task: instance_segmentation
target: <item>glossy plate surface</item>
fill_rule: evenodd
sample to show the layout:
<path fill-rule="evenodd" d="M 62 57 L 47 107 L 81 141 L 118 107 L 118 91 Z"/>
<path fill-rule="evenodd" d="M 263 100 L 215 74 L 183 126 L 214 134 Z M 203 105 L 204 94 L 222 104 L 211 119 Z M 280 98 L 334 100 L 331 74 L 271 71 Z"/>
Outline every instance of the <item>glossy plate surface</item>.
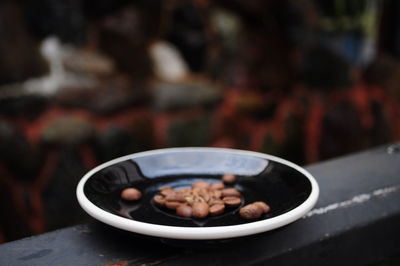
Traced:
<path fill-rule="evenodd" d="M 300 218 L 310 210 L 316 203 L 319 193 L 319 188 L 314 178 L 304 169 L 290 162 L 273 156 L 260 153 L 230 149 L 210 148 L 171 148 L 144 152 L 121 157 L 98 166 L 86 174 L 79 183 L 77 189 L 77 197 L 80 204 L 85 211 L 95 218 L 105 223 L 118 228 L 133 232 L 151 236 L 177 239 L 200 240 L 222 239 L 245 236 L 263 232 L 283 226 Z M 233 174 L 237 176 L 237 182 L 232 186 L 241 191 L 243 202 L 241 206 L 234 208 L 228 208 L 223 214 L 200 219 L 185 218 L 177 216 L 174 212 L 157 206 L 152 200 L 153 196 L 157 193 L 160 187 L 169 186 L 176 188 L 186 187 L 197 180 L 205 180 L 211 183 L 220 182 L 222 174 Z M 240 207 L 255 201 L 264 201 L 270 205 L 271 211 L 258 220 L 250 221 L 242 219 L 238 213 Z M 142 197 L 139 201 L 130 203 L 121 200 L 120 196 L 122 189 L 134 186 L 142 192 Z"/>

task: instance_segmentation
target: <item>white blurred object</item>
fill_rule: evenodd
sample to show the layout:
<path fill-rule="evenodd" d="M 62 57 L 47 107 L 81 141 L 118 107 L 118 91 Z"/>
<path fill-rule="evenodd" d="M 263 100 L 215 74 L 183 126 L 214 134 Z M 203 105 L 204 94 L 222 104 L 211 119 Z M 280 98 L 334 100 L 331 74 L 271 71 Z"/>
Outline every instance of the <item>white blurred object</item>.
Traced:
<path fill-rule="evenodd" d="M 149 51 L 153 64 L 153 68 L 155 76 L 160 80 L 164 81 L 173 82 L 178 82 L 183 80 L 187 75 L 189 71 L 188 67 L 186 63 L 179 52 L 174 46 L 167 42 L 158 40 L 150 46 Z"/>
<path fill-rule="evenodd" d="M 41 52 L 44 58 L 48 61 L 50 70 L 49 75 L 39 78 L 27 80 L 27 81 L 23 83 L 23 88 L 27 93 L 40 94 L 45 96 L 49 96 L 53 95 L 62 88 L 78 86 L 83 87 L 89 87 L 93 82 L 92 78 L 75 75 L 66 72 L 63 63 L 65 57 L 73 52 L 74 48 L 61 44 L 57 38 L 53 37 L 49 37 L 44 40 L 41 46 Z"/>

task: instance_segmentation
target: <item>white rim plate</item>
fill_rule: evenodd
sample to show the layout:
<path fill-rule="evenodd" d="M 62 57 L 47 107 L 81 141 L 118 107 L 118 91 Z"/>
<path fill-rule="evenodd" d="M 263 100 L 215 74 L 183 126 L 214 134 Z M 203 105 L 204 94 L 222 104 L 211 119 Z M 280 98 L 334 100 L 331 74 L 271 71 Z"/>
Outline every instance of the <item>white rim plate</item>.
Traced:
<path fill-rule="evenodd" d="M 319 194 L 319 187 L 313 176 L 303 168 L 293 163 L 278 157 L 266 154 L 256 152 L 221 148 L 169 148 L 142 152 L 129 155 L 114 159 L 98 166 L 90 171 L 82 177 L 77 187 L 76 193 L 79 204 L 89 215 L 102 222 L 121 229 L 132 232 L 156 237 L 191 240 L 207 240 L 233 238 L 251 235 L 275 229 L 296 221 L 313 208 L 317 201 Z M 302 173 L 309 181 L 311 185 L 311 192 L 305 201 L 295 208 L 287 212 L 277 216 L 263 220 L 237 225 L 206 227 L 188 227 L 170 226 L 153 224 L 137 221 L 119 216 L 108 212 L 95 205 L 88 199 L 84 193 L 84 186 L 87 180 L 94 174 L 104 168 L 123 161 L 149 155 L 153 155 L 171 152 L 179 152 L 182 151 L 193 151 L 228 152 L 240 155 L 245 155 L 258 157 L 277 162 L 288 166 Z"/>

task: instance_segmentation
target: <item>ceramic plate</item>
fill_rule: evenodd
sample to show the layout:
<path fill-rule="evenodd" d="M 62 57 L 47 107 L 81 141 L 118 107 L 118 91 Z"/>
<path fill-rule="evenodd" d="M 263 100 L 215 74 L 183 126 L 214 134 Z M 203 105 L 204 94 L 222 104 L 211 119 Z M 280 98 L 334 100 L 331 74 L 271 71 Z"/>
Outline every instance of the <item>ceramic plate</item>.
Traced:
<path fill-rule="evenodd" d="M 316 203 L 319 193 L 318 185 L 314 178 L 304 169 L 286 160 L 262 153 L 229 149 L 211 148 L 171 148 L 137 153 L 112 160 L 93 169 L 82 178 L 77 187 L 77 197 L 80 204 L 85 211 L 96 219 L 115 227 L 140 234 L 165 238 L 195 240 L 207 240 L 233 238 L 260 233 L 286 225 L 300 218 L 308 212 Z M 237 181 L 233 186 L 242 193 L 243 205 L 233 208 L 229 208 L 222 214 L 201 219 L 186 218 L 177 216 L 173 211 L 157 206 L 152 199 L 160 187 L 167 186 L 178 188 L 190 186 L 195 180 L 205 180 L 211 183 L 220 182 L 222 174 L 233 174 L 237 176 Z M 238 212 L 241 207 L 255 201 L 264 201 L 270 205 L 271 210 L 256 221 L 251 221 L 241 218 Z M 120 196 L 122 189 L 134 186 L 142 192 L 142 198 L 136 202 L 129 203 L 121 200 Z"/>

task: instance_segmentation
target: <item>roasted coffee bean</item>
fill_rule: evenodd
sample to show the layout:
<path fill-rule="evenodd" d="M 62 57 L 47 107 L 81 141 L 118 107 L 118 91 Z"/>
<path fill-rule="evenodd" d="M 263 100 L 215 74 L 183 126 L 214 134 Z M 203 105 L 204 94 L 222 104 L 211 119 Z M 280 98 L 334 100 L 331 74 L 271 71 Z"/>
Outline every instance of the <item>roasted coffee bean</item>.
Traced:
<path fill-rule="evenodd" d="M 182 188 L 184 189 L 180 189 L 176 191 L 176 192 L 181 194 L 185 196 L 190 195 L 191 193 L 191 189 L 187 188 Z"/>
<path fill-rule="evenodd" d="M 175 193 L 171 193 L 167 195 L 166 194 L 165 200 L 168 201 L 172 201 L 185 202 L 186 200 L 184 195 L 179 193 L 173 192 Z"/>
<path fill-rule="evenodd" d="M 238 197 L 232 196 L 228 196 L 223 198 L 223 201 L 227 206 L 232 207 L 237 206 L 241 204 L 241 199 Z"/>
<path fill-rule="evenodd" d="M 138 189 L 134 188 L 127 188 L 123 190 L 121 194 L 121 198 L 127 201 L 135 201 L 140 199 L 142 195 L 142 194 Z"/>
<path fill-rule="evenodd" d="M 260 218 L 263 213 L 263 209 L 254 204 L 248 204 L 240 209 L 239 213 L 242 218 L 249 220 L 254 220 Z"/>
<path fill-rule="evenodd" d="M 160 189 L 160 194 L 164 196 L 168 196 L 167 195 L 175 193 L 175 191 L 171 188 L 166 188 L 161 190 Z"/>
<path fill-rule="evenodd" d="M 232 184 L 236 182 L 236 176 L 232 174 L 226 174 L 222 176 L 222 179 L 225 184 Z"/>
<path fill-rule="evenodd" d="M 252 203 L 259 207 L 263 210 L 263 213 L 266 213 L 270 211 L 270 206 L 264 202 L 260 201 Z"/>
<path fill-rule="evenodd" d="M 222 196 L 224 197 L 229 196 L 233 196 L 240 197 L 241 194 L 240 193 L 237 189 L 233 188 L 225 188 L 227 189 L 223 189 L 222 192 Z"/>
<path fill-rule="evenodd" d="M 205 194 L 209 194 L 209 190 L 205 188 L 199 187 L 195 187 L 192 191 L 194 192 L 191 194 L 198 195 Z"/>
<path fill-rule="evenodd" d="M 210 188 L 210 184 L 209 182 L 200 180 L 201 181 L 197 181 L 192 184 L 192 188 L 201 188 L 208 189 Z"/>
<path fill-rule="evenodd" d="M 165 204 L 165 197 L 164 197 L 161 195 L 155 195 L 153 198 L 154 202 L 159 205 L 162 206 Z"/>
<path fill-rule="evenodd" d="M 223 183 L 219 182 L 217 183 L 215 183 L 210 186 L 210 189 L 213 190 L 221 190 L 225 188 L 225 185 Z"/>
<path fill-rule="evenodd" d="M 183 204 L 179 206 L 176 210 L 177 215 L 184 217 L 191 217 L 192 215 L 192 207 L 188 206 L 190 205 Z"/>
<path fill-rule="evenodd" d="M 193 195 L 198 195 L 202 189 L 197 187 L 193 187 L 195 188 L 192 188 L 191 193 Z"/>
<path fill-rule="evenodd" d="M 222 191 L 220 190 L 213 190 L 215 191 L 211 191 L 213 197 L 216 198 L 221 198 L 222 196 Z"/>
<path fill-rule="evenodd" d="M 216 205 L 212 205 L 209 209 L 209 213 L 212 215 L 216 215 L 220 214 L 224 212 L 225 208 L 224 204 L 214 204 Z"/>
<path fill-rule="evenodd" d="M 196 203 L 196 197 L 193 195 L 187 195 L 189 196 L 185 196 L 185 200 L 188 204 L 192 205 L 195 201 Z"/>
<path fill-rule="evenodd" d="M 207 203 L 203 202 L 195 202 L 192 207 L 192 216 L 196 218 L 203 218 L 207 216 L 208 216 L 209 212 L 209 206 Z"/>
<path fill-rule="evenodd" d="M 199 195 L 194 195 L 194 202 L 206 202 L 204 198 Z"/>
<path fill-rule="evenodd" d="M 219 199 L 212 199 L 208 202 L 209 206 L 217 205 L 215 204 L 220 204 L 224 205 L 225 204 L 223 200 Z"/>
<path fill-rule="evenodd" d="M 165 206 L 169 209 L 175 210 L 182 204 L 181 202 L 173 201 L 166 201 L 165 204 Z"/>
<path fill-rule="evenodd" d="M 207 191 L 203 191 L 199 193 L 199 196 L 206 202 L 208 202 L 211 198 L 210 193 Z"/>

